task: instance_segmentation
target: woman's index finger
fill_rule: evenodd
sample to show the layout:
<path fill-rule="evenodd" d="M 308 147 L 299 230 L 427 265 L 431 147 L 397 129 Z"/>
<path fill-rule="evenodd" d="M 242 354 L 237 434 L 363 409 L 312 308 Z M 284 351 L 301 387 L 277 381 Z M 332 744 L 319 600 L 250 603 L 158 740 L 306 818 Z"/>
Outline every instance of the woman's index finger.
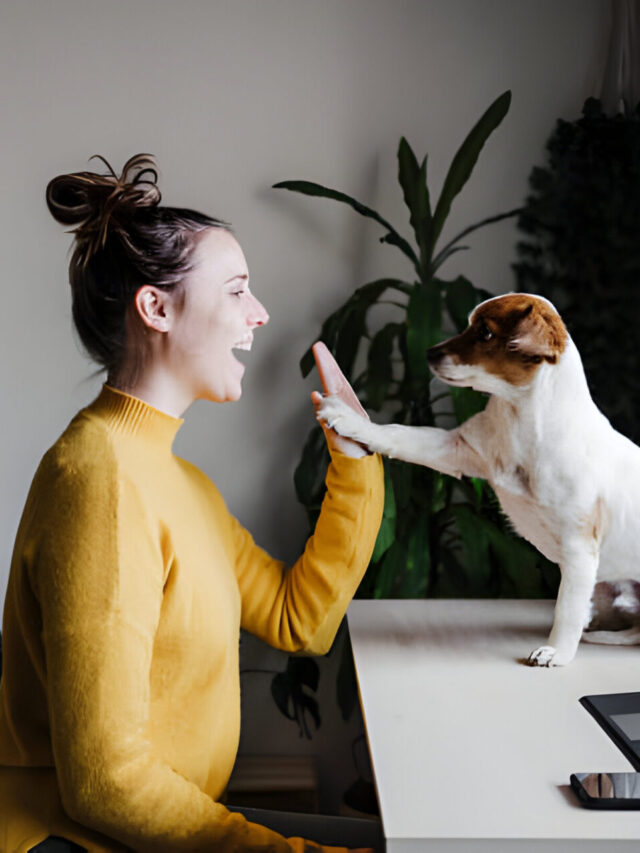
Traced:
<path fill-rule="evenodd" d="M 322 341 L 318 341 L 313 345 L 312 349 L 325 394 L 333 394 L 337 395 L 357 412 L 365 416 L 367 415 L 351 386 L 331 353 Z"/>
<path fill-rule="evenodd" d="M 325 394 L 337 394 L 348 384 L 346 379 L 339 366 L 326 346 L 322 341 L 318 341 L 313 345 L 312 349 L 323 388 Z"/>

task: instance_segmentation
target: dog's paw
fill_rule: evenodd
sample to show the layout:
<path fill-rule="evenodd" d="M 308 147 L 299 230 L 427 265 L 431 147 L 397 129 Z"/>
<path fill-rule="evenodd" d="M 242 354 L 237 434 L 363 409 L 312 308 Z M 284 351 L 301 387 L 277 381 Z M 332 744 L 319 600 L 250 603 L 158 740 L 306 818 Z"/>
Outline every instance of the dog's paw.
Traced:
<path fill-rule="evenodd" d="M 337 396 L 331 395 L 324 398 L 318 408 L 317 416 L 326 423 L 328 427 L 334 429 L 340 436 L 364 441 L 362 431 L 368 422 L 363 416 L 359 415 L 348 405 Z"/>
<path fill-rule="evenodd" d="M 576 651 L 576 647 L 568 643 L 566 646 L 556 647 L 549 645 L 542 646 L 534 650 L 525 661 L 529 666 L 546 667 L 553 667 L 564 666 L 570 663 L 575 656 Z"/>
<path fill-rule="evenodd" d="M 526 660 L 527 665 L 539 667 L 549 667 L 562 665 L 557 658 L 556 649 L 551 646 L 541 646 L 530 653 L 530 654 Z"/>

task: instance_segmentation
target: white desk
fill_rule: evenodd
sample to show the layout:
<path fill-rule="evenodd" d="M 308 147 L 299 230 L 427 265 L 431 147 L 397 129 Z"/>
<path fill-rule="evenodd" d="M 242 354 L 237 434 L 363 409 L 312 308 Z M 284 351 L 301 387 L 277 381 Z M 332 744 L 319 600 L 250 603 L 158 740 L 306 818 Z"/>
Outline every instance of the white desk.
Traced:
<path fill-rule="evenodd" d="M 581 644 L 576 658 L 567 668 L 530 668 L 517 662 L 545 640 L 552 621 L 553 601 L 359 601 L 350 604 L 348 619 L 361 698 L 388 853 L 503 853 L 548 853 L 615 853 L 640 850 L 640 812 L 595 812 L 579 807 L 568 784 L 571 772 L 632 770 L 631 766 L 578 701 L 585 694 L 640 691 L 640 647 L 616 647 Z"/>

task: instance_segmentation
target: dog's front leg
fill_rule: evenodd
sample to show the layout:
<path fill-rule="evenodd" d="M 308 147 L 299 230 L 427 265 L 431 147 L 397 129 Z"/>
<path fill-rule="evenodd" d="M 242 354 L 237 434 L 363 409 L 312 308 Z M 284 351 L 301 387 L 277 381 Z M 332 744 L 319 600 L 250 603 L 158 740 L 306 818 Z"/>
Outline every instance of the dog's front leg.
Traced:
<path fill-rule="evenodd" d="M 596 580 L 599 555 L 593 545 L 581 539 L 564 547 L 560 567 L 562 576 L 555 608 L 553 626 L 549 637 L 548 644 L 533 651 L 526 662 L 533 666 L 561 666 L 570 663 L 575 656 L 582 633 L 590 619 L 591 603 Z"/>
<path fill-rule="evenodd" d="M 447 474 L 458 477 L 464 474 L 476 475 L 475 468 L 466 457 L 471 456 L 472 451 L 456 430 L 449 431 L 431 427 L 414 427 L 402 425 L 378 425 L 357 414 L 338 397 L 331 395 L 324 399 L 318 410 L 318 416 L 341 435 L 352 439 L 366 446 L 371 450 L 393 458 L 430 467 Z"/>

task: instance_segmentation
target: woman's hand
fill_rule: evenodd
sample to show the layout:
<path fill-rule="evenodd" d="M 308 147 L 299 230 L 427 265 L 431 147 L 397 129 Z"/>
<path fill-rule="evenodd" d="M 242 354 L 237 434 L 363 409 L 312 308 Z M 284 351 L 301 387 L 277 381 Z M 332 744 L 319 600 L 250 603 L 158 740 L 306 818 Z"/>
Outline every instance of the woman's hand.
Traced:
<path fill-rule="evenodd" d="M 368 418 L 367 414 L 340 368 L 324 343 L 318 341 L 312 349 L 325 394 L 333 394 L 338 396 L 361 416 Z M 360 445 L 349 439 L 340 436 L 333 430 L 328 428 L 324 422 L 320 421 L 329 447 L 354 458 L 359 458 L 367 455 L 367 451 Z M 322 399 L 321 395 L 315 390 L 311 396 L 312 401 L 317 412 Z"/>

